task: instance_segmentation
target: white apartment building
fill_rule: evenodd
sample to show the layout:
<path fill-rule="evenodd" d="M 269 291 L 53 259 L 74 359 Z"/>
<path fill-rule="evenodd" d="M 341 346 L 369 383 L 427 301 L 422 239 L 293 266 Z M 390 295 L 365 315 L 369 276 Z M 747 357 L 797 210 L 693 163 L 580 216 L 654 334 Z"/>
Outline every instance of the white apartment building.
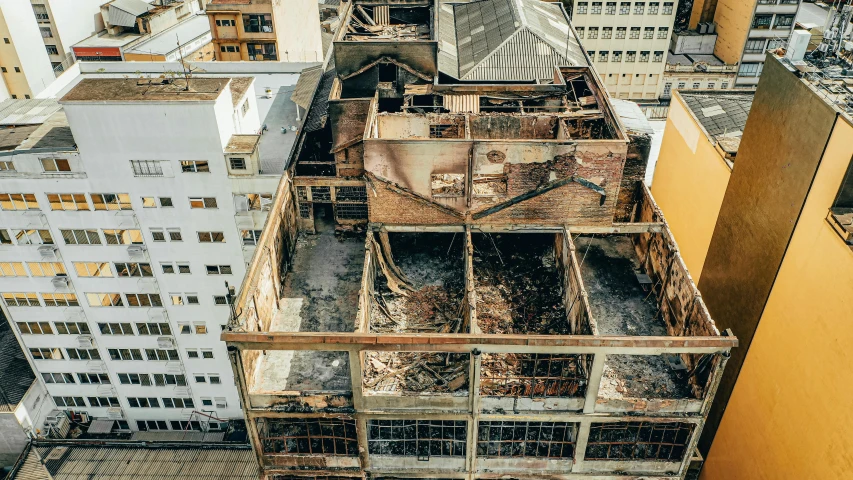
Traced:
<path fill-rule="evenodd" d="M 0 151 L 0 289 L 5 310 L 37 374 L 59 407 L 95 419 L 115 419 L 115 428 L 133 430 L 220 429 L 220 420 L 243 417 L 226 348 L 218 337 L 230 314 L 225 282 L 239 288 L 283 169 L 262 171 L 258 150 L 260 125 L 253 77 L 190 78 L 188 90 L 184 79 L 84 78 L 59 100 L 62 108 L 31 132 L 14 130 L 26 138 L 13 150 Z"/>
<path fill-rule="evenodd" d="M 103 24 L 96 24 L 96 17 L 104 0 L 0 0 L 0 79 L 0 100 L 11 98 L 33 98 L 48 85 L 72 62 L 70 54 L 71 46 L 103 28 Z"/>
<path fill-rule="evenodd" d="M 675 19 L 677 0 L 666 1 L 575 1 L 572 14 L 572 23 L 611 96 L 622 99 L 653 101 L 659 97 L 663 87 L 663 77 L 667 53 Z"/>

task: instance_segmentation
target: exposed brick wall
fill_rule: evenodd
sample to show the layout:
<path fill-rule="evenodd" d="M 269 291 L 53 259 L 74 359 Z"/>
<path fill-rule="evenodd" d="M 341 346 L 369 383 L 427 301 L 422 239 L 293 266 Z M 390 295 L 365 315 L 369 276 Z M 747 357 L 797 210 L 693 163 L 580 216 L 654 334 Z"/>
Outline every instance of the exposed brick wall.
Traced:
<path fill-rule="evenodd" d="M 463 224 L 463 217 L 453 214 L 446 208 L 391 185 L 371 175 L 367 190 L 369 210 L 369 221 L 377 223 L 426 225 L 457 224 Z"/>
<path fill-rule="evenodd" d="M 631 136 L 631 142 L 628 147 L 628 152 L 623 171 L 614 220 L 618 222 L 628 222 L 635 204 L 642 196 L 642 184 L 645 178 L 651 142 L 650 136 L 645 135 Z"/>

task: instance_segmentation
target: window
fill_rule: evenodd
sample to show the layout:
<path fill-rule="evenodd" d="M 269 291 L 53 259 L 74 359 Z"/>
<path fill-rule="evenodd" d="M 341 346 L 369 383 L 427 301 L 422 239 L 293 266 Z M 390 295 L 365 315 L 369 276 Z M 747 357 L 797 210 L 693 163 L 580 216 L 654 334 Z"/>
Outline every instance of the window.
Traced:
<path fill-rule="evenodd" d="M 199 351 L 196 349 L 188 349 L 186 350 L 187 354 L 187 357 L 191 359 L 196 359 L 200 358 Z"/>
<path fill-rule="evenodd" d="M 191 270 L 190 265 L 189 263 L 184 263 L 178 262 L 177 265 L 179 274 L 191 274 Z"/>
<path fill-rule="evenodd" d="M 13 230 L 12 232 L 18 245 L 39 245 L 43 244 L 50 245 L 54 244 L 51 234 L 48 230 Z"/>
<path fill-rule="evenodd" d="M 3 244 L 10 245 L 14 242 L 12 242 L 12 238 L 9 233 L 8 230 L 4 229 L 0 229 L 0 244 Z"/>
<path fill-rule="evenodd" d="M 198 383 L 207 383 L 207 377 L 203 374 L 195 374 L 194 377 L 195 382 Z"/>
<path fill-rule="evenodd" d="M 231 158 L 229 159 L 230 167 L 233 170 L 245 170 L 246 168 L 246 162 L 244 158 Z"/>
<path fill-rule="evenodd" d="M 260 194 L 246 194 L 245 196 L 247 199 L 249 211 L 270 211 L 272 203 L 272 193 L 262 193 Z M 342 198 L 338 197 L 338 201 L 343 200 Z"/>
<path fill-rule="evenodd" d="M 94 207 L 94 210 L 132 210 L 132 206 L 130 200 L 130 196 L 127 194 L 91 194 L 92 203 Z"/>
<path fill-rule="evenodd" d="M 214 397 L 215 407 L 218 409 L 223 409 L 227 408 L 227 404 L 226 399 L 225 397 Z"/>
<path fill-rule="evenodd" d="M 202 358 L 207 359 L 212 359 L 214 358 L 212 349 L 201 349 Z"/>
<path fill-rule="evenodd" d="M 28 348 L 31 354 L 35 360 L 60 360 L 64 359 L 61 349 L 57 348 Z"/>
<path fill-rule="evenodd" d="M 602 12 L 602 2 L 592 2 L 591 10 L 591 14 L 601 14 Z"/>
<path fill-rule="evenodd" d="M 217 305 L 227 305 L 229 304 L 228 297 L 226 296 L 221 296 L 217 295 L 213 297 L 214 299 L 214 304 Z"/>
<path fill-rule="evenodd" d="M 184 374 L 178 374 L 174 375 L 170 374 L 153 374 L 154 378 L 154 382 L 155 386 L 165 386 L 169 385 L 186 386 L 187 384 Z"/>
<path fill-rule="evenodd" d="M 105 373 L 76 373 L 80 384 L 110 384 L 109 376 Z"/>
<path fill-rule="evenodd" d="M 165 322 L 151 322 L 147 323 L 137 323 L 136 325 L 139 335 L 167 336 L 172 334 L 170 325 Z"/>
<path fill-rule="evenodd" d="M 606 2 L 605 7 L 605 14 L 608 15 L 615 15 L 616 13 L 616 2 Z"/>
<path fill-rule="evenodd" d="M 142 203 L 142 207 L 145 208 L 156 208 L 157 206 L 155 197 L 141 197 Z"/>
<path fill-rule="evenodd" d="M 82 230 L 60 230 L 61 236 L 67 245 L 101 245 L 100 237 L 96 229 L 88 229 Z"/>
<path fill-rule="evenodd" d="M 729 83 L 727 82 L 722 82 L 720 88 L 725 90 L 729 88 Z"/>
<path fill-rule="evenodd" d="M 29 262 L 28 266 L 31 272 L 34 277 L 44 277 L 67 276 L 67 273 L 64 264 L 60 262 Z"/>
<path fill-rule="evenodd" d="M 43 378 L 45 383 L 72 384 L 76 384 L 73 374 L 69 373 L 42 373 Z"/>
<path fill-rule="evenodd" d="M 67 194 L 47 194 L 47 197 L 52 210 L 77 211 L 86 211 L 90 210 L 87 199 L 85 194 L 81 193 L 71 193 Z"/>
<path fill-rule="evenodd" d="M 625 62 L 635 62 L 636 60 L 636 51 L 628 51 L 627 50 Z"/>
<path fill-rule="evenodd" d="M 465 456 L 467 432 L 467 422 L 456 420 L 368 420 L 368 450 L 371 455 L 392 455 L 445 457 L 450 456 Z M 399 443 L 403 443 L 403 452 L 397 452 Z"/>
<path fill-rule="evenodd" d="M 76 335 L 85 334 L 91 334 L 88 324 L 84 322 L 54 322 L 54 326 L 58 334 Z"/>
<path fill-rule="evenodd" d="M 54 396 L 53 399 L 57 406 L 62 407 L 86 407 L 83 397 L 61 396 Z"/>
<path fill-rule="evenodd" d="M 258 242 L 262 234 L 262 230 L 241 230 L 241 236 L 243 245 L 257 245 Z"/>
<path fill-rule="evenodd" d="M 653 62 L 659 63 L 663 61 L 663 57 L 664 53 L 663 51 L 655 51 L 654 54 L 653 58 Z"/>
<path fill-rule="evenodd" d="M 711 82 L 710 81 L 707 85 L 707 89 L 715 89 L 715 83 Z"/>
<path fill-rule="evenodd" d="M 163 420 L 137 420 L 136 423 L 138 430 L 143 431 L 147 431 L 151 430 L 155 431 L 160 430 L 168 430 L 167 422 Z"/>
<path fill-rule="evenodd" d="M 612 27 L 603 27 L 602 29 L 602 33 L 601 38 L 604 39 L 611 39 L 612 37 Z"/>
<path fill-rule="evenodd" d="M 149 263 L 115 263 L 115 268 L 119 277 L 153 277 L 153 270 Z"/>
<path fill-rule="evenodd" d="M 116 407 L 120 406 L 117 397 L 87 397 L 88 402 L 91 407 Z"/>
<path fill-rule="evenodd" d="M 631 13 L 631 2 L 623 2 L 619 4 L 619 15 L 630 15 Z"/>
<path fill-rule="evenodd" d="M 655 27 L 645 27 L 643 37 L 645 39 L 653 39 L 654 37 Z"/>
<path fill-rule="evenodd" d="M 224 45 L 220 47 L 220 51 L 223 53 L 236 53 L 240 52 L 240 46 L 230 45 L 226 46 Z"/>
<path fill-rule="evenodd" d="M 219 375 L 220 374 L 210 374 L 208 375 L 209 379 L 209 383 L 215 385 L 221 384 L 221 379 Z"/>
<path fill-rule="evenodd" d="M 641 51 L 640 54 L 639 62 L 648 62 L 649 60 L 649 51 Z"/>
<path fill-rule="evenodd" d="M 217 202 L 215 197 L 189 197 L 189 201 L 191 209 L 213 208 L 217 208 Z"/>
<path fill-rule="evenodd" d="M 13 161 L 0 161 L 0 172 L 7 171 L 12 172 L 16 171 Z"/>
<path fill-rule="evenodd" d="M 169 241 L 172 242 L 183 242 L 184 238 L 181 234 L 181 229 L 179 228 L 171 228 L 165 231 L 169 233 Z"/>
<path fill-rule="evenodd" d="M 32 6 L 36 19 L 40 21 L 46 21 L 50 19 L 46 6 L 42 4 L 32 4 Z"/>
<path fill-rule="evenodd" d="M 20 67 L 16 67 L 18 66 L 14 67 L 14 71 L 17 73 L 21 73 L 21 71 Z M 26 95 L 25 96 L 26 98 Z"/>
<path fill-rule="evenodd" d="M 161 267 L 164 274 L 173 274 L 175 273 L 175 269 L 173 264 L 169 263 L 161 263 Z"/>
<path fill-rule="evenodd" d="M 206 270 L 208 275 L 225 275 L 232 274 L 232 268 L 228 265 L 206 265 Z"/>
<path fill-rule="evenodd" d="M 199 305 L 198 293 L 171 293 L 170 296 L 173 305 Z M 182 328 L 181 333 L 190 333 L 187 326 L 186 331 Z"/>
<path fill-rule="evenodd" d="M 86 293 L 87 300 L 90 306 L 95 307 L 119 307 L 124 305 L 121 295 L 118 293 Z"/>
<path fill-rule="evenodd" d="M 746 77 L 754 77 L 760 75 L 759 70 L 759 63 L 742 63 L 739 68 L 738 75 Z"/>
<path fill-rule="evenodd" d="M 181 161 L 182 172 L 187 173 L 192 173 L 209 172 L 209 165 L 207 161 Z"/>
<path fill-rule="evenodd" d="M 151 379 L 149 374 L 143 373 L 142 374 L 136 373 L 119 373 L 118 376 L 120 384 L 136 385 L 147 386 L 151 386 Z"/>
<path fill-rule="evenodd" d="M 67 293 L 43 293 L 42 296 L 46 307 L 56 307 L 79 306 L 79 303 L 75 294 Z"/>
<path fill-rule="evenodd" d="M 615 62 L 621 62 L 622 60 L 622 51 L 614 51 L 612 61 Z"/>
<path fill-rule="evenodd" d="M 591 39 L 597 39 L 598 37 L 599 28 L 597 27 L 589 27 L 589 31 L 588 38 Z"/>
<path fill-rule="evenodd" d="M 100 354 L 98 350 L 94 348 L 90 349 L 70 348 L 66 348 L 66 353 L 69 360 L 98 360 L 101 358 Z"/>
<path fill-rule="evenodd" d="M 194 408 L 194 404 L 192 398 L 162 398 L 163 406 L 165 408 Z"/>
<path fill-rule="evenodd" d="M 129 307 L 162 307 L 162 302 L 161 297 L 157 294 L 126 294 L 127 301 Z"/>
<path fill-rule="evenodd" d="M 772 21 L 773 15 L 755 15 L 753 19 L 752 28 L 755 29 L 769 29 Z"/>
<path fill-rule="evenodd" d="M 524 457 L 533 458 L 569 459 L 573 458 L 578 429 L 577 424 L 558 422 L 526 422 L 504 421 L 482 421 L 478 423 L 477 454 L 484 457 L 499 458 Z"/>
<path fill-rule="evenodd" d="M 43 38 L 53 38 L 53 34 L 50 26 L 43 26 L 39 27 L 40 33 Z M 51 53 L 51 49 L 47 49 L 48 54 L 58 54 L 58 51 Z M 53 47 L 54 50 L 56 50 L 56 45 L 51 45 L 48 47 Z M 8 39 L 3 39 L 6 40 Z"/>
<path fill-rule="evenodd" d="M 155 397 L 127 397 L 128 404 L 132 408 L 160 408 L 159 400 Z"/>
<path fill-rule="evenodd" d="M 793 25 L 795 16 L 793 15 L 776 15 L 775 19 L 774 28 L 789 28 Z"/>
<path fill-rule="evenodd" d="M 588 2 L 577 2 L 574 14 L 586 14 L 588 10 Z"/>
<path fill-rule="evenodd" d="M 243 103 L 241 106 L 241 114 L 244 115 L 247 113 L 250 107 L 249 101 L 247 100 L 243 102 Z"/>
<path fill-rule="evenodd" d="M 223 232 L 197 232 L 198 237 L 198 241 L 202 243 L 224 243 L 225 241 Z"/>
<path fill-rule="evenodd" d="M 199 335 L 203 334 L 207 334 L 208 332 L 207 328 L 205 324 L 197 323 L 193 323 L 193 327 L 195 334 L 199 334 Z"/>
<path fill-rule="evenodd" d="M 192 330 L 189 323 L 180 323 L 179 322 L 178 327 L 180 334 L 184 335 L 188 335 L 192 333 Z"/>
<path fill-rule="evenodd" d="M 576 27 L 576 29 L 578 36 L 579 39 L 584 39 L 585 31 L 585 27 Z"/>
<path fill-rule="evenodd" d="M 101 334 L 106 335 L 134 335 L 134 332 L 132 328 L 130 323 L 97 323 Z"/>
<path fill-rule="evenodd" d="M 673 2 L 665 2 L 664 1 L 663 6 L 662 14 L 667 15 L 669 15 L 673 13 Z"/>
<path fill-rule="evenodd" d="M 34 194 L 12 194 L 4 193 L 0 195 L 0 207 L 4 210 L 40 210 Z"/>
<path fill-rule="evenodd" d="M 669 27 L 659 27 L 658 30 L 657 38 L 660 39 L 664 39 L 668 38 L 669 31 Z"/>
<path fill-rule="evenodd" d="M 46 51 L 48 55 L 58 55 L 59 53 L 57 48 L 56 45 L 45 45 Z"/>
<path fill-rule="evenodd" d="M 616 39 L 624 39 L 626 38 L 626 34 L 627 28 L 625 27 L 617 27 L 616 34 Z"/>
<path fill-rule="evenodd" d="M 0 262 L 0 276 L 4 277 L 27 276 L 26 271 L 22 262 Z M 230 266 L 229 268 L 229 274 L 230 272 Z"/>
<path fill-rule="evenodd" d="M 17 322 L 18 328 L 21 334 L 40 335 L 49 335 L 54 333 L 51 327 L 49 322 Z"/>
<path fill-rule="evenodd" d="M 273 31 L 272 14 L 243 14 L 242 16 L 244 31 L 254 33 L 272 33 Z"/>
<path fill-rule="evenodd" d="M 133 244 L 135 245 L 144 243 L 141 230 L 105 230 L 103 232 L 106 243 L 106 245 L 128 245 Z"/>
<path fill-rule="evenodd" d="M 631 27 L 630 32 L 630 39 L 639 39 L 640 37 L 640 27 Z"/>
<path fill-rule="evenodd" d="M 173 207 L 173 205 L 171 197 L 160 197 L 159 199 L 161 208 L 162 207 Z"/>
<path fill-rule="evenodd" d="M 695 82 L 692 84 L 692 88 L 695 89 L 699 89 L 700 87 L 700 82 Z"/>
<path fill-rule="evenodd" d="M 677 86 L 677 89 L 684 89 L 686 87 L 686 83 L 684 82 L 679 82 Z"/>
<path fill-rule="evenodd" d="M 150 229 L 151 234 L 152 236 L 152 240 L 155 242 L 165 242 L 165 235 L 163 230 L 161 229 Z"/>
<path fill-rule="evenodd" d="M 635 2 L 634 14 L 639 15 L 643 15 L 644 13 L 645 3 L 643 2 Z"/>
<path fill-rule="evenodd" d="M 130 162 L 133 174 L 136 177 L 162 177 L 164 174 L 160 161 L 148 160 L 131 160 Z"/>
<path fill-rule="evenodd" d="M 143 360 L 143 359 L 140 349 L 113 348 L 112 349 L 108 349 L 108 353 L 111 359 L 117 361 L 139 361 Z"/>
<path fill-rule="evenodd" d="M 179 359 L 178 355 L 177 350 L 171 349 L 145 349 L 145 353 L 147 360 L 152 361 L 162 361 L 177 360 Z"/>
<path fill-rule="evenodd" d="M 73 262 L 73 265 L 78 277 L 112 277 L 112 271 L 110 268 L 109 263 L 105 262 Z"/>
<path fill-rule="evenodd" d="M 763 39 L 748 39 L 745 46 L 744 53 L 763 53 L 765 50 L 765 45 L 766 41 Z"/>
<path fill-rule="evenodd" d="M 651 15 L 656 15 L 658 14 L 659 6 L 659 2 L 650 2 L 649 5 L 648 14 Z"/>
<path fill-rule="evenodd" d="M 1 294 L 8 307 L 40 307 L 41 305 L 37 296 L 36 293 L 26 292 L 9 292 Z"/>
<path fill-rule="evenodd" d="M 235 20 L 231 19 L 223 19 L 221 20 L 216 20 L 216 25 L 219 26 L 231 26 L 231 27 L 235 26 Z"/>
<path fill-rule="evenodd" d="M 273 61 L 278 60 L 277 56 L 276 45 L 275 43 L 249 43 L 247 46 L 248 55 L 250 60 L 256 60 L 260 61 L 265 60 L 269 60 Z"/>

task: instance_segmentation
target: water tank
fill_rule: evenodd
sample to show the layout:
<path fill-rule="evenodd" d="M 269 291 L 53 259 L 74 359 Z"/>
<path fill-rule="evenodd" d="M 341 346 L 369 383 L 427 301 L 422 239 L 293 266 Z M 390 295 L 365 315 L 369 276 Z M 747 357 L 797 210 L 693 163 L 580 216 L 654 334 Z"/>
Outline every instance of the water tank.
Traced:
<path fill-rule="evenodd" d="M 811 38 L 811 34 L 807 31 L 803 30 L 794 30 L 789 41 L 787 50 L 785 56 L 785 58 L 792 62 L 802 62 Z"/>

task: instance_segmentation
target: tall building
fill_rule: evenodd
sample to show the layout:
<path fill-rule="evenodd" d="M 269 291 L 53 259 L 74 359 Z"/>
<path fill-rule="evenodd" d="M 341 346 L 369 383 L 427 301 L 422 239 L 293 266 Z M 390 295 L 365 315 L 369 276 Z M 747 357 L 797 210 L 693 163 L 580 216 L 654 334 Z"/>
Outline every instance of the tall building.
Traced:
<path fill-rule="evenodd" d="M 60 0 L 1 0 L 0 5 L 0 65 L 2 69 L 0 85 L 0 100 L 11 98 L 25 99 L 34 97 L 51 83 L 66 68 L 72 64 L 71 46 L 82 39 L 103 28 L 96 24 L 95 18 L 103 0 L 76 0 L 72 2 Z"/>
<path fill-rule="evenodd" d="M 713 54 L 728 65 L 739 65 L 734 87 L 754 89 L 763 70 L 766 51 L 786 46 L 794 26 L 794 22 L 801 0 L 695 0 L 690 21 L 690 29 L 697 29 L 702 24 L 714 23 L 717 36 Z"/>
<path fill-rule="evenodd" d="M 221 338 L 226 341 L 236 373 L 250 438 L 266 478 L 517 478 L 684 479 L 728 354 L 738 340 L 717 330 L 642 179 L 650 139 L 625 129 L 560 5 L 532 0 L 488 0 L 468 3 L 423 1 L 377 2 L 355 0 L 345 5 L 333 52 L 317 87 L 235 306 L 235 314 Z"/>
<path fill-rule="evenodd" d="M 643 101 L 656 101 L 663 91 L 663 79 L 670 39 L 674 24 L 677 0 L 669 1 L 638 2 L 624 1 L 575 1 L 572 13 L 572 22 L 584 47 L 587 51 L 610 95 L 616 98 Z"/>
<path fill-rule="evenodd" d="M 318 4 L 317 0 L 210 0 L 206 8 L 216 49 L 216 61 L 242 61 L 322 62 L 324 55 L 322 44 Z"/>
<path fill-rule="evenodd" d="M 216 338 L 227 322 L 230 310 L 225 283 L 239 285 L 257 241 L 283 167 L 260 153 L 259 116 L 253 77 L 190 78 L 142 78 L 83 78 L 59 101 L 24 101 L 0 111 L 3 135 L 0 252 L 3 270 L 0 287 L 6 311 L 36 372 L 59 407 L 73 413 L 74 418 L 115 420 L 113 430 L 218 429 L 224 420 L 242 417 L 240 404 L 225 345 Z"/>
<path fill-rule="evenodd" d="M 847 50 L 832 61 L 840 66 L 827 68 L 768 55 L 754 98 L 736 99 L 730 95 L 694 93 L 675 96 L 652 188 L 670 225 L 688 266 L 698 279 L 699 288 L 720 328 L 731 328 L 743 343 L 731 357 L 699 448 L 707 456 L 701 479 L 761 480 L 765 479 L 844 478 L 850 475 L 846 460 L 853 451 L 853 441 L 847 433 L 853 424 L 845 403 L 836 401 L 848 395 L 853 376 L 848 369 L 834 367 L 847 363 L 853 332 L 848 324 L 853 276 L 853 101 L 841 69 L 853 66 L 853 52 Z"/>

